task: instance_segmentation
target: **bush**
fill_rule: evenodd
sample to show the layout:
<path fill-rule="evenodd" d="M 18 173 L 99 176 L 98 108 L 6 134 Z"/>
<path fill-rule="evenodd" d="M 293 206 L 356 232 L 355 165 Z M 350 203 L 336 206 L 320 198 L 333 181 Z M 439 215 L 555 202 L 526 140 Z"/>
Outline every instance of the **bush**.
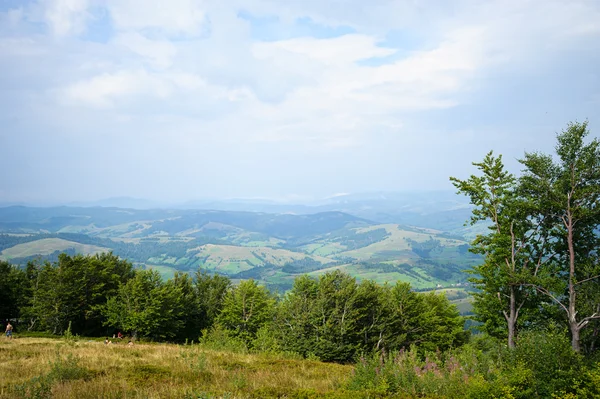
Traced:
<path fill-rule="evenodd" d="M 199 339 L 199 344 L 208 349 L 225 351 L 229 351 L 237 353 L 247 353 L 248 349 L 245 343 L 242 339 L 235 337 L 232 332 L 218 323 L 215 323 L 211 328 L 202 330 L 202 335 Z"/>
<path fill-rule="evenodd" d="M 46 376 L 39 376 L 33 378 L 25 383 L 14 386 L 12 390 L 15 394 L 15 396 L 20 398 L 27 399 L 48 399 L 52 397 L 52 383 L 51 379 Z"/>
<path fill-rule="evenodd" d="M 64 382 L 66 381 L 82 379 L 86 380 L 92 378 L 92 372 L 89 370 L 79 365 L 79 359 L 71 354 L 67 355 L 64 359 L 57 353 L 57 359 L 53 362 L 51 362 L 51 369 L 47 376 L 52 381 Z"/>
<path fill-rule="evenodd" d="M 252 347 L 253 351 L 261 353 L 279 353 L 282 349 L 275 333 L 271 326 L 265 325 L 258 329 L 255 337 L 252 342 Z"/>
<path fill-rule="evenodd" d="M 527 378 L 523 377 L 522 381 L 508 380 L 513 385 L 518 385 L 522 391 L 515 397 L 520 398 L 547 398 L 558 395 L 576 394 L 578 390 L 585 389 L 592 384 L 591 377 L 587 372 L 583 357 L 572 350 L 569 340 L 565 333 L 552 326 L 548 329 L 521 333 L 518 339 L 516 348 L 511 351 L 506 351 L 502 360 L 506 367 L 506 373 L 513 375 L 523 375 L 528 372 Z"/>
<path fill-rule="evenodd" d="M 71 354 L 68 355 L 63 359 L 57 351 L 57 357 L 54 362 L 50 362 L 50 371 L 45 375 L 35 377 L 25 383 L 13 386 L 13 391 L 17 397 L 32 399 L 44 399 L 52 397 L 52 387 L 55 383 L 81 379 L 86 380 L 90 379 L 94 375 L 91 371 L 79 365 L 79 359 Z"/>
<path fill-rule="evenodd" d="M 416 348 L 387 355 L 379 353 L 361 357 L 348 384 L 348 389 L 359 391 L 365 389 L 381 394 L 393 394 L 418 397 L 471 398 L 475 399 L 496 398 L 518 399 L 523 398 L 600 398 L 600 368 L 597 364 L 588 369 L 582 356 L 572 351 L 569 341 L 565 334 L 554 329 L 543 331 L 521 333 L 516 349 L 510 350 L 496 345 L 490 340 L 479 340 L 471 344 L 443 353 L 427 353 L 421 358 Z"/>

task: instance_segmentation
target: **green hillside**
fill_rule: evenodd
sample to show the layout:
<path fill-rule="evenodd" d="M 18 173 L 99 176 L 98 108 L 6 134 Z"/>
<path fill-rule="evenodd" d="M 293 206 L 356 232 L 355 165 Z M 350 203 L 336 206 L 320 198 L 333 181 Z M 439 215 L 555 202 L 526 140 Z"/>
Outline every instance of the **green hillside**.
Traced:
<path fill-rule="evenodd" d="M 110 251 L 110 248 L 102 247 L 93 245 L 83 244 L 59 238 L 45 238 L 13 246 L 0 252 L 0 260 L 9 260 L 17 258 L 32 257 L 43 255 L 49 255 L 57 251 L 61 251 L 72 250 L 78 253 L 87 254 L 93 254 Z"/>
<path fill-rule="evenodd" d="M 62 251 L 88 253 L 110 251 L 140 267 L 155 268 L 167 279 L 177 271 L 190 272 L 201 268 L 237 279 L 253 278 L 280 290 L 288 290 L 294 277 L 303 274 L 317 275 L 336 268 L 342 269 L 360 279 L 372 279 L 380 283 L 400 280 L 409 282 L 416 288 L 449 287 L 467 280 L 463 270 L 477 264 L 478 258 L 468 252 L 468 242 L 460 236 L 424 227 L 407 226 L 391 223 L 381 224 L 340 212 L 334 211 L 303 215 L 232 211 L 188 210 L 136 210 L 113 208 L 40 208 L 10 207 L 0 209 L 0 257 L 19 265 L 38 258 L 52 260 Z"/>

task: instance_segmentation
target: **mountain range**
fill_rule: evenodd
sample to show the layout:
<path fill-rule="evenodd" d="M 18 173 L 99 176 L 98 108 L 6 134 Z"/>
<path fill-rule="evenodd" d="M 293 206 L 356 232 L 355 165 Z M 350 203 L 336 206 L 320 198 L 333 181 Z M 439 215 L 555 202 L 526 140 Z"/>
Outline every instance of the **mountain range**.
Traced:
<path fill-rule="evenodd" d="M 62 253 L 94 253 L 110 251 L 133 262 L 137 267 L 154 268 L 168 278 L 176 271 L 191 272 L 201 268 L 237 279 L 254 278 L 277 290 L 284 291 L 290 287 L 295 277 L 301 274 L 318 275 L 334 268 L 342 269 L 359 278 L 367 278 L 382 282 L 409 281 L 415 289 L 464 286 L 467 276 L 463 271 L 478 263 L 480 259 L 468 251 L 468 241 L 485 226 L 463 226 L 471 213 L 469 205 L 449 192 L 412 194 L 396 193 L 378 193 L 338 196 L 302 204 L 255 200 L 225 200 L 188 203 L 170 207 L 151 207 L 149 201 L 124 198 L 101 201 L 105 205 L 119 205 L 123 206 L 64 206 L 46 207 L 12 206 L 0 208 L 0 258 L 20 265 L 34 259 L 54 261 Z M 137 205 L 138 209 L 124 205 Z"/>

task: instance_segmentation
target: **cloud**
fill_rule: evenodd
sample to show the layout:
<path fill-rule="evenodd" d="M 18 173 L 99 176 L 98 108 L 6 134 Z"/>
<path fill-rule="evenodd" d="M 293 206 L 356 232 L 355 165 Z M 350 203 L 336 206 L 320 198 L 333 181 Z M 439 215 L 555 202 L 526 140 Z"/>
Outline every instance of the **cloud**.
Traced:
<path fill-rule="evenodd" d="M 47 0 L 44 4 L 45 12 L 45 18 L 53 33 L 58 36 L 77 35 L 85 31 L 86 25 L 86 21 L 89 17 L 87 10 L 89 6 L 88 0 Z"/>
<path fill-rule="evenodd" d="M 151 40 L 144 36 L 136 32 L 126 32 L 118 35 L 114 38 L 113 43 L 118 46 L 123 46 L 144 59 L 147 60 L 150 66 L 159 69 L 165 69 L 171 66 L 173 57 L 176 55 L 177 49 L 172 43 L 166 40 Z"/>
<path fill-rule="evenodd" d="M 560 124 L 574 117 L 592 117 L 599 99 L 600 7 L 595 1 L 496 0 L 483 3 L 473 0 L 423 2 L 376 1 L 287 1 L 261 0 L 203 1 L 181 0 L 169 2 L 130 0 L 103 2 L 95 0 L 41 0 L 0 11 L 0 121 L 4 121 L 3 144 L 16 150 L 10 159 L 0 160 L 0 166 L 21 165 L 22 175 L 10 180 L 23 182 L 19 189 L 35 193 L 32 175 L 68 170 L 73 182 L 79 181 L 57 142 L 78 153 L 97 149 L 129 161 L 120 169 L 109 167 L 106 174 L 119 173 L 119 183 L 112 183 L 97 166 L 85 170 L 119 195 L 158 195 L 145 173 L 155 173 L 158 184 L 189 197 L 211 190 L 230 195 L 255 195 L 355 191 L 364 189 L 435 188 L 447 184 L 445 163 L 469 163 L 494 145 L 517 157 L 519 150 L 560 129 Z M 65 157 L 53 159 L 53 167 L 34 172 L 24 167 L 53 149 Z M 180 182 L 174 176 L 203 180 L 199 186 Z M 137 181 L 129 194 L 127 181 Z M 97 159 L 92 152 L 80 161 Z M 38 150 L 27 152 L 27 146 L 39 146 Z M 410 171 L 418 166 L 419 176 Z"/>
<path fill-rule="evenodd" d="M 168 2 L 157 0 L 120 0 L 109 3 L 108 8 L 116 29 L 121 30 L 134 30 L 155 29 L 167 34 L 174 35 L 197 35 L 201 33 L 206 21 L 206 14 L 202 1 L 190 0 L 172 0 Z"/>

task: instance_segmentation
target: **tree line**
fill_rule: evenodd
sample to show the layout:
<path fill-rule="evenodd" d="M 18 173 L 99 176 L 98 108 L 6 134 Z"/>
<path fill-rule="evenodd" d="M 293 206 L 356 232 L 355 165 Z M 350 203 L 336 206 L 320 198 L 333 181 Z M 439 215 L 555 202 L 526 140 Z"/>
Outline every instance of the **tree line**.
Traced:
<path fill-rule="evenodd" d="M 318 278 L 302 276 L 296 278 L 290 291 L 283 295 L 273 293 L 253 280 L 245 280 L 236 285 L 227 277 L 198 270 L 194 276 L 179 272 L 171 279 L 164 282 L 156 271 L 136 269 L 129 262 L 109 253 L 90 256 L 61 254 L 55 263 L 29 262 L 24 269 L 5 262 L 0 263 L 1 298 L 0 317 L 17 321 L 20 329 L 63 334 L 69 327 L 71 333 L 87 336 L 109 336 L 118 331 L 130 334 L 134 337 L 175 342 L 199 339 L 217 329 L 251 349 L 257 347 L 296 353 L 306 357 L 313 356 L 329 361 L 351 361 L 359 353 L 376 349 L 395 350 L 415 344 L 427 350 L 445 349 L 462 345 L 468 340 L 468 333 L 463 330 L 464 320 L 444 295 L 414 292 L 408 283 L 379 285 L 369 280 L 359 282 L 348 274 L 338 271 L 329 272 Z"/>

